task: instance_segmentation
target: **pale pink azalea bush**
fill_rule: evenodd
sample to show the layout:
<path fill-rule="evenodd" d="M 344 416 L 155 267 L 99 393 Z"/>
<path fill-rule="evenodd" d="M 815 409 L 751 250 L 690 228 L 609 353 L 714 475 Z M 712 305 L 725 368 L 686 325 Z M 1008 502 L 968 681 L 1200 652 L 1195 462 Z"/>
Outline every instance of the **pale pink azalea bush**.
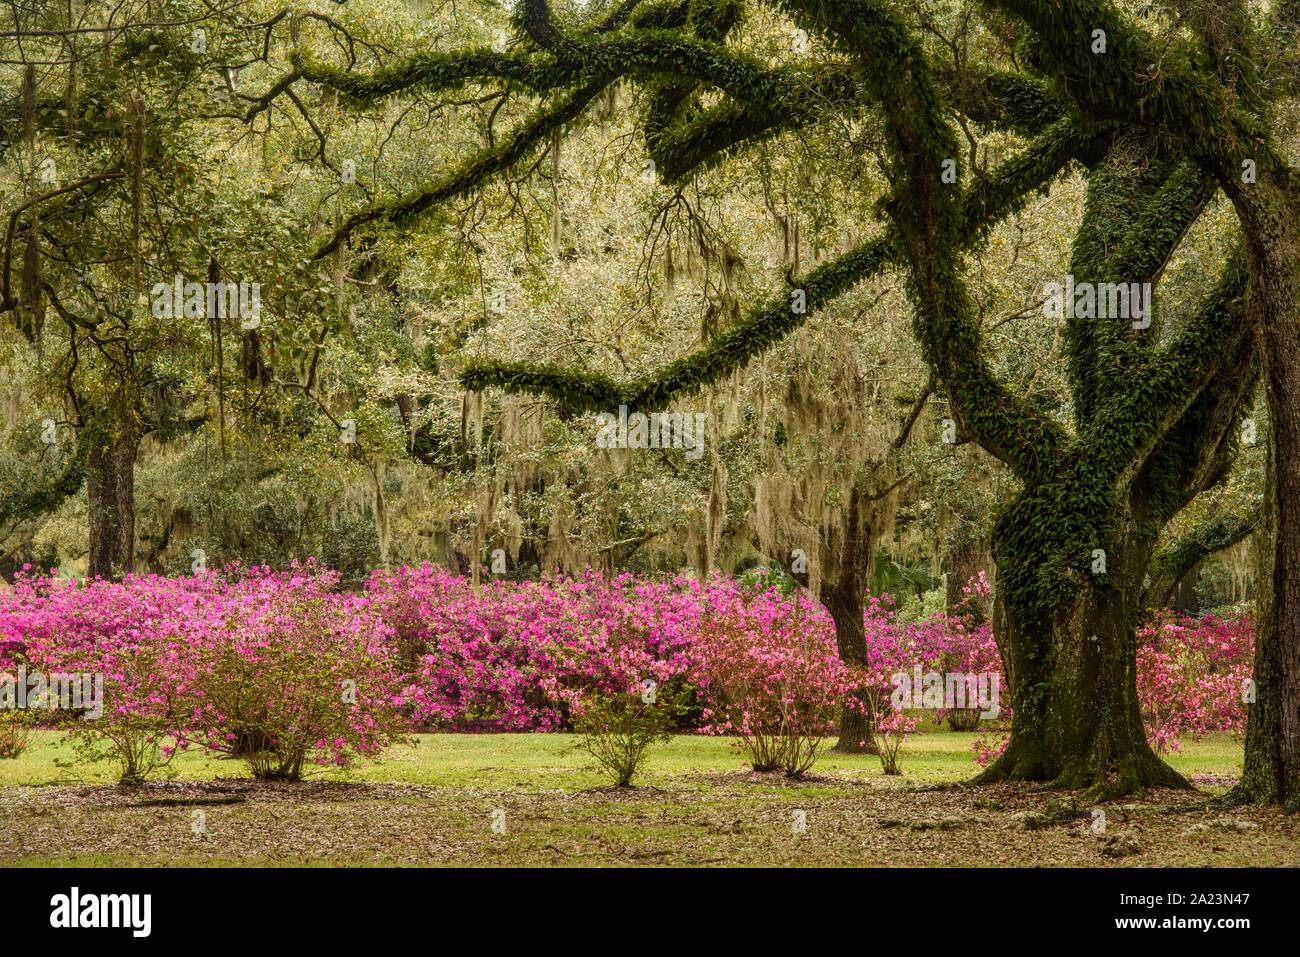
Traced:
<path fill-rule="evenodd" d="M 244 758 L 256 777 L 298 780 L 305 762 L 340 767 L 350 766 L 359 755 L 380 753 L 409 727 L 402 714 L 405 682 L 399 667 L 394 631 L 373 611 L 368 600 L 330 591 L 338 583 L 335 576 L 298 575 L 283 582 L 260 576 L 237 584 L 225 600 L 219 625 L 192 631 L 179 676 L 187 709 L 182 731 L 207 750 Z"/>
<path fill-rule="evenodd" d="M 916 719 L 902 713 L 881 708 L 877 712 L 875 732 L 879 747 L 882 769 L 886 775 L 897 775 L 902 773 L 899 755 L 903 744 L 909 736 L 915 732 L 917 724 Z"/>
<path fill-rule="evenodd" d="M 336 592 L 338 576 L 309 565 L 278 572 L 234 566 L 223 576 L 207 572 L 191 578 L 129 577 L 120 582 L 71 582 L 22 576 L 0 606 L 0 641 L 10 659 L 5 664 L 46 672 L 93 672 L 103 674 L 104 715 L 90 722 L 64 716 L 84 757 L 107 757 L 119 764 L 124 782 L 137 783 L 190 745 L 244 757 L 258 776 L 298 778 L 305 761 L 345 767 L 359 755 L 377 753 L 407 726 L 402 714 L 404 685 L 392 631 L 363 599 Z"/>
<path fill-rule="evenodd" d="M 855 693 L 863 687 L 864 677 L 839 660 L 832 631 L 817 626 L 825 611 L 786 603 L 775 589 L 750 598 L 733 589 L 719 588 L 708 593 L 695 647 L 699 683 L 709 701 L 704 713 L 706 732 L 735 734 L 755 771 L 783 770 L 788 777 L 800 777 L 813 765 L 825 736 L 834 733 L 840 705 L 859 706 Z"/>
<path fill-rule="evenodd" d="M 1247 705 L 1242 694 L 1253 673 L 1255 623 L 1249 616 L 1222 618 L 1211 615 L 1198 619 L 1164 610 L 1138 630 L 1137 665 L 1138 696 L 1149 741 L 1159 754 L 1179 749 L 1179 738 L 1187 737 L 1195 740 L 1212 731 L 1242 732 L 1247 718 Z"/>

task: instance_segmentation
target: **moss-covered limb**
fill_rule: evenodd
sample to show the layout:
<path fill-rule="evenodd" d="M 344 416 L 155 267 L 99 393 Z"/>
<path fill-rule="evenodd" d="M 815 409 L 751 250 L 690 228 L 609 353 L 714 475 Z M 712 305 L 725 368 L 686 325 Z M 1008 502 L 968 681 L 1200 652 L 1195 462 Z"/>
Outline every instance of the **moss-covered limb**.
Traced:
<path fill-rule="evenodd" d="M 846 65 L 804 80 L 811 94 L 808 108 L 777 110 L 728 100 L 690 117 L 671 122 L 648 113 L 645 128 L 648 152 L 665 178 L 671 181 L 714 164 L 740 148 L 800 125 L 820 122 L 829 109 L 853 110 L 864 94 L 864 89 L 854 70 Z"/>
<path fill-rule="evenodd" d="M 671 181 L 705 165 L 746 141 L 773 134 L 777 129 L 805 120 L 816 120 L 816 115 L 803 116 L 775 112 L 764 106 L 726 101 L 702 112 L 699 108 L 699 98 L 693 95 L 702 88 L 697 81 L 663 83 L 652 90 L 643 123 L 647 149 L 665 179 Z M 720 44 L 742 17 L 743 8 L 737 0 L 687 0 L 675 14 L 680 17 L 680 27 L 702 40 Z"/>
<path fill-rule="evenodd" d="M 963 211 L 959 192 L 941 179 L 944 166 L 961 156 L 954 133 L 944 120 L 947 110 L 923 49 L 895 11 L 871 0 L 852 0 L 827 7 L 812 0 L 786 0 L 785 6 L 806 22 L 826 27 L 843 46 L 859 58 L 876 100 L 886 105 L 884 120 L 897 190 L 887 209 L 896 227 L 909 271 L 907 289 L 914 311 L 914 327 L 926 359 L 947 390 L 958 422 L 973 434 L 982 447 L 1009 465 L 1022 479 L 1035 476 L 1050 463 L 1066 438 L 1059 426 L 1015 395 L 996 377 L 982 349 L 982 334 L 965 288 L 961 260 Z"/>
<path fill-rule="evenodd" d="M 705 41 L 719 43 L 744 16 L 744 8 L 740 0 L 669 0 L 669 2 L 636 8 L 636 3 L 624 4 L 591 33 L 607 33 L 626 21 L 638 29 L 670 30 L 684 28 L 691 34 Z M 577 38 L 568 36 L 556 25 L 546 0 L 523 0 L 517 6 L 513 19 L 520 31 L 540 47 L 556 54 L 571 54 L 577 51 Z"/>
<path fill-rule="evenodd" d="M 519 29 L 541 48 L 557 54 L 568 54 L 573 48 L 576 42 L 565 35 L 554 22 L 548 3 L 544 0 L 520 0 L 517 4 L 514 19 Z"/>
<path fill-rule="evenodd" d="M 1222 515 L 1213 517 L 1168 544 L 1154 555 L 1148 571 L 1149 582 L 1142 596 L 1143 608 L 1161 608 L 1167 605 L 1173 593 L 1187 574 L 1207 558 L 1242 541 L 1258 527 L 1262 510 L 1257 506 L 1244 516 Z"/>
<path fill-rule="evenodd" d="M 702 39 L 695 39 L 678 30 L 650 29 L 632 30 L 604 39 L 566 33 L 555 24 L 546 0 L 520 0 L 515 16 L 517 25 L 535 44 L 555 57 L 557 65 L 578 71 L 579 76 L 631 76 L 649 80 L 692 81 L 724 92 L 740 101 L 761 108 L 807 110 L 817 104 L 795 71 L 771 69 L 756 57 L 725 48 L 720 41 L 703 39 L 711 36 L 721 38 L 739 15 L 740 7 L 726 0 L 697 0 L 689 6 L 687 27 L 697 31 Z"/>
<path fill-rule="evenodd" d="M 1073 112 L 1072 106 L 1039 80 L 1028 75 L 1001 70 L 977 69 L 962 71 L 951 68 L 936 68 L 936 74 L 946 90 L 953 107 L 981 125 L 1026 136 L 1035 136 Z"/>
<path fill-rule="evenodd" d="M 1254 27 L 1245 0 L 1216 0 L 1213 4 L 1201 3 L 1179 4 L 1180 20 L 1201 40 L 1204 68 L 1218 77 L 1231 88 L 1239 101 L 1251 111 L 1264 107 L 1264 88 L 1257 66 L 1258 52 Z"/>
<path fill-rule="evenodd" d="M 1224 358 L 1218 365 L 1218 371 L 1194 399 L 1184 414 L 1162 438 L 1146 459 L 1136 485 L 1155 521 L 1162 526 L 1172 519 L 1198 495 L 1218 484 L 1227 476 L 1237 452 L 1241 421 L 1248 412 L 1259 380 L 1260 366 L 1256 344 L 1245 322 L 1223 345 Z"/>
<path fill-rule="evenodd" d="M 290 58 L 295 72 L 290 76 L 322 85 L 358 103 L 370 103 L 399 92 L 438 92 L 455 90 L 468 84 L 492 80 L 508 81 L 523 89 L 541 93 L 578 82 L 586 77 L 583 71 L 558 65 L 552 59 L 524 53 L 498 53 L 486 48 L 460 51 L 427 53 L 414 56 L 392 66 L 365 73 L 332 66 L 301 51 L 295 51 Z M 283 77 L 274 87 L 283 87 L 286 81 Z"/>
<path fill-rule="evenodd" d="M 1111 389 L 1104 397 L 1093 420 L 1081 435 L 1088 444 L 1090 468 L 1101 482 L 1125 483 L 1178 425 L 1201 392 L 1215 380 L 1228 363 L 1240 359 L 1247 328 L 1243 301 L 1247 278 L 1244 263 L 1239 256 L 1228 261 L 1217 284 L 1179 334 L 1153 363 L 1126 377 L 1124 387 Z"/>
<path fill-rule="evenodd" d="M 766 110 L 758 110 L 745 105 L 725 102 L 681 124 L 653 129 L 646 123 L 647 151 L 665 181 L 673 182 L 690 173 L 709 168 L 743 146 L 750 146 L 793 125 L 795 120 L 777 116 Z"/>
<path fill-rule="evenodd" d="M 1118 248 L 1107 260 L 1109 273 L 1112 278 L 1132 277 L 1130 281 L 1157 282 L 1188 231 L 1197 220 L 1216 191 L 1211 177 L 1193 164 L 1186 162 L 1176 165 L 1156 192 L 1133 219 Z"/>
<path fill-rule="evenodd" d="M 575 409 L 601 412 L 625 403 L 630 408 L 651 410 L 663 407 L 676 396 L 693 394 L 731 374 L 805 322 L 807 318 L 864 279 L 879 273 L 895 256 L 887 237 L 870 241 L 807 274 L 798 281 L 806 311 L 794 312 L 792 293 L 786 292 L 756 309 L 711 341 L 708 347 L 665 366 L 654 375 L 621 384 L 605 376 L 524 363 L 470 362 L 460 376 L 463 386 L 472 390 L 495 386 L 510 392 L 546 393 Z"/>
<path fill-rule="evenodd" d="M 366 74 L 329 66 L 297 51 L 291 59 L 297 76 L 325 85 L 355 100 L 367 103 L 392 93 L 410 90 L 447 90 L 483 80 L 506 80 L 539 93 L 601 79 L 628 76 L 650 81 L 679 81 L 683 78 L 722 91 L 740 101 L 774 111 L 796 109 L 803 113 L 825 104 L 818 100 L 823 84 L 809 83 L 805 70 L 769 67 L 755 57 L 728 49 L 720 43 L 694 39 L 675 30 L 632 30 L 602 38 L 557 34 L 563 40 L 545 57 L 480 49 L 419 55 L 393 67 Z M 846 70 L 824 67 L 825 73 L 845 77 L 841 85 L 848 85 Z"/>
<path fill-rule="evenodd" d="M 1073 248 L 1071 271 L 1076 283 L 1092 283 L 1097 293 L 1096 312 L 1113 314 L 1088 316 L 1075 313 L 1066 317 L 1064 342 L 1077 419 L 1086 426 L 1112 392 L 1129 390 L 1128 380 L 1149 361 L 1157 333 L 1153 306 L 1150 328 L 1134 334 L 1127 296 L 1131 283 L 1157 283 L 1167 263 L 1213 193 L 1212 180 L 1193 163 L 1150 158 L 1151 137 L 1137 130 L 1119 136 L 1109 158 L 1090 172 L 1084 214 Z"/>
<path fill-rule="evenodd" d="M 557 104 L 539 110 L 494 148 L 476 154 L 436 182 L 404 196 L 370 206 L 349 216 L 317 250 L 312 258 L 319 259 L 332 253 L 360 226 L 379 220 L 398 223 L 408 220 L 434 205 L 467 193 L 523 160 L 544 143 L 553 132 L 576 119 L 605 87 L 605 83 L 593 83 L 569 94 Z"/>
<path fill-rule="evenodd" d="M 1188 155 L 1202 161 L 1221 181 L 1235 174 L 1243 157 L 1255 158 L 1261 169 L 1285 169 L 1284 154 L 1275 146 L 1265 117 L 1242 107 L 1233 92 L 1216 76 L 1198 68 L 1185 48 L 1168 50 L 1128 20 L 1114 5 L 1098 0 L 982 0 L 985 6 L 1021 17 L 1035 32 L 1031 53 L 1035 67 L 1058 82 L 1089 113 L 1112 122 L 1147 127 L 1180 142 Z M 1095 30 L 1105 31 L 1106 53 L 1093 53 Z"/>
<path fill-rule="evenodd" d="M 461 373 L 461 383 L 470 390 L 496 386 L 510 392 L 545 394 L 564 401 L 572 408 L 599 411 L 626 404 L 633 408 L 656 409 L 679 393 L 690 393 L 722 379 L 802 325 L 816 310 L 815 304 L 828 301 L 889 265 L 902 263 L 896 230 L 892 229 L 796 282 L 806 292 L 807 312 L 793 313 L 788 294 L 759 306 L 700 350 L 673 362 L 653 375 L 622 384 L 602 375 L 531 364 L 472 360 Z M 971 245 L 984 236 L 991 225 L 1025 202 L 1031 193 L 1060 174 L 1077 148 L 1092 135 L 1063 121 L 965 195 L 962 205 L 962 234 Z"/>
<path fill-rule="evenodd" d="M 643 127 L 648 150 L 653 160 L 662 165 L 673 137 L 673 127 L 685 122 L 699 107 L 698 97 L 692 96 L 701 88 L 698 82 L 688 80 L 684 82 L 667 82 L 655 86 L 650 94 L 643 122 Z M 734 2 L 709 2 L 705 0 L 690 0 L 682 9 L 682 27 L 701 39 L 720 44 L 740 18 L 740 6 Z M 711 111 L 723 115 L 723 124 L 715 131 L 722 136 L 738 127 L 742 112 L 752 113 L 767 127 L 776 119 L 768 110 L 751 107 L 739 108 L 736 104 L 725 103 Z"/>
<path fill-rule="evenodd" d="M 976 180 L 962 200 L 958 231 L 964 245 L 969 248 L 986 239 L 990 231 L 1009 214 L 1023 209 L 1037 191 L 1046 187 L 1058 176 L 1064 173 L 1072 160 L 1088 147 L 1097 135 L 1097 130 L 1088 120 L 1075 116 L 1070 116 L 1057 121 L 1025 149 L 1001 164 L 989 175 Z"/>

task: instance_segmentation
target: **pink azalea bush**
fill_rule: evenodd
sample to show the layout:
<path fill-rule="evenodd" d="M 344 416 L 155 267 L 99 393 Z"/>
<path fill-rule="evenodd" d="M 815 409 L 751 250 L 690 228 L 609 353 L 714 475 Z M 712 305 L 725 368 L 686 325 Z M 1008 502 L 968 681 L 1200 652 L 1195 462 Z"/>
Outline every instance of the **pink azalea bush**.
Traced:
<path fill-rule="evenodd" d="M 79 584 L 70 580 L 21 575 L 0 609 L 0 646 L 5 656 L 3 671 L 15 673 L 21 663 L 29 672 L 99 674 L 102 681 L 102 714 L 91 722 L 75 715 L 35 712 L 34 719 L 62 724 L 68 729 L 79 756 L 86 760 L 109 760 L 117 765 L 122 783 L 136 784 L 167 764 L 185 744 L 186 730 L 179 715 L 183 642 L 176 635 L 182 624 L 207 621 L 209 599 L 203 582 L 144 576 L 116 583 L 95 581 Z"/>
<path fill-rule="evenodd" d="M 364 599 L 336 592 L 338 575 L 308 565 L 281 572 L 233 567 L 224 577 L 209 572 L 187 579 L 132 575 L 120 582 L 90 581 L 84 583 L 22 575 L 0 606 L 0 641 L 7 671 L 22 663 L 29 671 L 100 674 L 103 682 L 103 714 L 91 720 L 61 714 L 83 756 L 108 758 L 118 764 L 124 783 L 137 783 L 191 745 L 243 757 L 257 776 L 297 779 L 305 761 L 346 767 L 359 755 L 379 752 L 403 727 L 403 677 L 397 666 L 394 634 Z"/>
<path fill-rule="evenodd" d="M 1138 696 L 1149 741 L 1159 754 L 1179 749 L 1179 737 L 1199 738 L 1212 731 L 1242 732 L 1248 714 L 1244 692 L 1253 673 L 1255 625 L 1253 619 L 1243 615 L 1224 619 L 1209 615 L 1199 619 L 1163 610 L 1138 630 L 1137 665 Z"/>
<path fill-rule="evenodd" d="M 594 572 L 580 578 L 518 583 L 484 582 L 476 593 L 469 580 L 427 564 L 390 573 L 377 572 L 366 584 L 366 593 L 376 610 L 395 628 L 412 672 L 411 702 L 417 726 L 450 730 L 480 728 L 497 731 L 552 731 L 565 727 L 578 692 L 610 692 L 625 684 L 620 655 L 644 654 L 644 670 L 662 682 L 681 681 L 689 669 L 688 651 L 699 612 L 699 583 L 684 577 L 666 582 L 645 582 L 624 574 L 607 582 Z"/>
<path fill-rule="evenodd" d="M 989 586 L 979 575 L 957 609 L 919 621 L 902 621 L 889 597 L 869 598 L 864 612 L 867 666 L 851 670 L 838 659 L 831 617 L 804 592 L 791 595 L 717 575 L 702 583 L 690 575 L 651 581 L 630 575 L 558 577 L 536 582 L 485 582 L 476 590 L 467 579 L 430 564 L 372 575 L 359 596 L 340 591 L 338 576 L 309 563 L 282 571 L 241 566 L 174 579 L 148 575 L 112 582 L 74 582 L 25 570 L 0 598 L 0 676 L 24 665 L 30 670 L 101 674 L 105 709 L 97 720 L 59 715 L 80 746 L 119 762 L 124 780 L 140 780 L 189 746 L 242 757 L 259 776 L 295 778 L 310 764 L 344 766 L 377 753 L 409 730 L 556 731 L 591 725 L 596 703 L 627 699 L 650 682 L 673 704 L 673 729 L 735 736 L 754 767 L 800 775 L 810 767 L 825 736 L 835 733 L 841 705 L 870 707 L 869 724 L 891 751 L 886 770 L 917 723 L 890 703 L 898 673 L 1001 674 L 997 645 L 980 608 Z M 1164 614 L 1139 631 L 1138 684 L 1148 733 L 1158 751 L 1177 748 L 1179 736 L 1240 730 L 1246 717 L 1241 685 L 1251 674 L 1253 622 L 1248 618 L 1196 620 Z M 982 738 L 973 745 L 981 764 L 999 749 Z M 999 719 L 1009 718 L 1009 687 L 1002 676 Z"/>
<path fill-rule="evenodd" d="M 707 607 L 700 623 L 695 649 L 700 683 L 708 698 L 703 731 L 736 734 L 755 771 L 783 770 L 790 777 L 800 777 L 813 765 L 825 735 L 833 734 L 841 704 L 855 705 L 864 678 L 839 660 L 832 632 L 816 625 L 825 612 L 785 602 L 774 589 L 750 598 L 733 588 L 716 588 L 707 595 Z"/>

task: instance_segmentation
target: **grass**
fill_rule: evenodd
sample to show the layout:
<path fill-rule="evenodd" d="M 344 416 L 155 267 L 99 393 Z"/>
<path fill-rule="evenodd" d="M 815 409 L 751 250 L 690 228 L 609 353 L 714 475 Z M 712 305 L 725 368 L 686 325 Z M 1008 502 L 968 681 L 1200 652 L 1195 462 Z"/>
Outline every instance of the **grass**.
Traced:
<path fill-rule="evenodd" d="M 1162 791 L 1106 805 L 1107 833 L 1093 834 L 1091 808 L 1071 804 L 1072 795 L 1025 787 L 947 787 L 972 776 L 971 735 L 939 731 L 912 737 L 903 748 L 903 776 L 884 776 L 876 757 L 823 754 L 805 781 L 752 773 L 726 739 L 681 735 L 654 750 L 634 789 L 612 790 L 569 735 L 421 735 L 380 762 L 348 772 L 330 771 L 298 784 L 270 784 L 251 780 L 242 763 L 187 754 L 175 760 L 166 779 L 136 789 L 118 788 L 107 765 L 67 767 L 72 749 L 55 736 L 16 759 L 0 761 L 0 863 L 8 866 L 259 865 L 857 865 L 1300 865 L 1297 822 L 1272 809 L 1211 810 L 1208 801 L 1241 772 L 1242 745 L 1225 734 L 1186 744 L 1168 760 L 1184 774 L 1211 775 L 1212 788 L 1195 792 Z M 1138 853 L 1117 859 L 1102 854 L 1108 839 L 1122 832 L 1137 841 Z M 795 826 L 800 810 L 807 825 L 801 833 Z M 505 833 L 492 830 L 495 813 Z"/>

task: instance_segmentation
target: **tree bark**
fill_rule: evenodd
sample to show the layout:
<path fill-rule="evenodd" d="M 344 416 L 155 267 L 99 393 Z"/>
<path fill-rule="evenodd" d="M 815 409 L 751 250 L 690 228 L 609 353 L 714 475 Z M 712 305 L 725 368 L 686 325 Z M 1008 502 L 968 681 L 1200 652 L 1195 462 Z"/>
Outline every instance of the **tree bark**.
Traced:
<path fill-rule="evenodd" d="M 1234 196 L 1245 230 L 1252 263 L 1248 306 L 1260 351 L 1270 415 L 1269 463 L 1261 541 L 1257 556 L 1259 589 L 1254 682 L 1257 701 L 1249 709 L 1243 779 L 1234 796 L 1238 799 L 1263 804 L 1280 803 L 1292 810 L 1300 809 L 1300 185 L 1289 195 L 1262 182 L 1242 189 L 1260 192 Z"/>
<path fill-rule="evenodd" d="M 1146 740 L 1137 694 L 1135 626 L 1139 595 L 1157 531 L 1151 523 L 1126 516 L 1105 554 L 1105 571 L 1078 583 L 1071 596 L 1047 610 L 1026 601 L 1026 592 L 1011 589 L 1002 595 L 1006 626 L 1000 640 L 1013 704 L 1012 731 L 1005 753 L 974 781 L 1033 781 L 1070 789 L 1088 788 L 1089 799 L 1106 800 L 1149 787 L 1190 787 L 1186 780 L 1157 757 Z M 1035 537 L 1011 539 L 1005 518 L 995 529 L 994 547 L 1000 582 L 1014 581 L 1014 569 L 1034 568 L 1035 556 L 1022 547 Z M 1044 493 L 1031 489 L 1022 494 L 1012 513 L 1025 508 L 1044 513 Z"/>
<path fill-rule="evenodd" d="M 979 572 L 988 570 L 988 559 L 986 543 L 972 527 L 971 523 L 963 519 L 956 532 L 945 557 L 944 565 L 947 576 L 946 587 L 946 607 L 950 614 L 967 600 L 968 596 L 963 593 L 963 589 Z M 987 599 L 979 599 L 978 602 L 982 609 L 986 621 L 990 612 L 990 605 Z"/>
<path fill-rule="evenodd" d="M 834 622 L 838 655 L 842 662 L 853 666 L 865 668 L 868 664 L 868 654 L 865 637 L 863 593 L 866 586 L 861 575 L 854 575 L 847 570 L 855 563 L 845 562 L 845 571 L 831 586 L 823 585 L 821 599 Z M 880 754 L 866 699 L 863 695 L 857 707 L 845 706 L 841 708 L 839 739 L 832 750 L 839 753 Z"/>
<path fill-rule="evenodd" d="M 837 649 L 840 660 L 851 667 L 866 668 L 869 663 L 864 621 L 864 597 L 874 540 L 870 523 L 875 512 L 856 485 L 850 492 L 844 530 L 844 539 L 838 550 L 838 562 L 824 561 L 823 567 L 837 571 L 833 578 L 821 580 L 819 597 L 830 614 L 835 626 Z M 867 697 L 863 693 L 855 706 L 846 704 L 841 708 L 839 738 L 833 750 L 840 753 L 879 754 Z M 823 552 L 833 551 L 823 541 Z"/>
<path fill-rule="evenodd" d="M 89 543 L 88 576 L 115 579 L 133 571 L 135 510 L 134 493 L 134 469 L 140 437 L 132 415 L 128 413 L 106 428 L 97 428 L 87 446 L 87 494 L 89 505 Z"/>

